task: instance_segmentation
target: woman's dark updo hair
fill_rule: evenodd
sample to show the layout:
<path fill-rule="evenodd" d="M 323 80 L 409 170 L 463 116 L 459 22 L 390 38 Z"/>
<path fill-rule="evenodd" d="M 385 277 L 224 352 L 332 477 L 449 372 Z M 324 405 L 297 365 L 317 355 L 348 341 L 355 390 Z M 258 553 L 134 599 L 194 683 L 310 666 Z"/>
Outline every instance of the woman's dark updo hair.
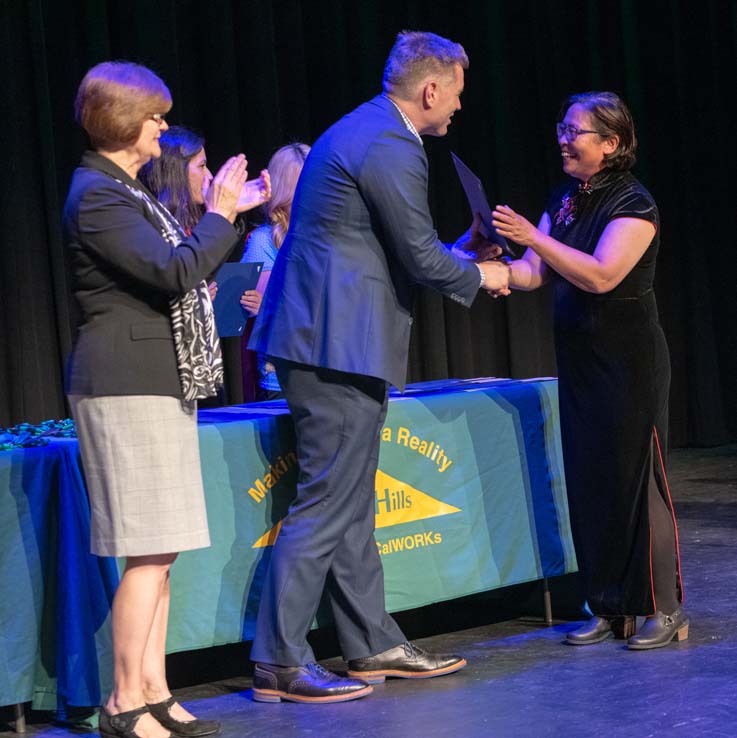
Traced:
<path fill-rule="evenodd" d="M 565 101 L 561 107 L 558 118 L 558 122 L 562 121 L 570 107 L 575 104 L 579 104 L 591 114 L 593 126 L 602 138 L 609 138 L 616 135 L 619 139 L 619 145 L 613 153 L 605 156 L 605 164 L 609 169 L 621 171 L 630 169 L 635 164 L 637 143 L 633 120 L 629 110 L 623 100 L 615 93 L 603 91 L 592 91 L 572 95 Z"/>
<path fill-rule="evenodd" d="M 139 178 L 156 197 L 174 216 L 185 231 L 190 232 L 200 220 L 204 211 L 203 206 L 194 202 L 191 195 L 188 174 L 188 164 L 204 147 L 205 139 L 189 129 L 179 126 L 172 126 L 160 136 L 161 157 L 151 160 L 140 169 Z"/>

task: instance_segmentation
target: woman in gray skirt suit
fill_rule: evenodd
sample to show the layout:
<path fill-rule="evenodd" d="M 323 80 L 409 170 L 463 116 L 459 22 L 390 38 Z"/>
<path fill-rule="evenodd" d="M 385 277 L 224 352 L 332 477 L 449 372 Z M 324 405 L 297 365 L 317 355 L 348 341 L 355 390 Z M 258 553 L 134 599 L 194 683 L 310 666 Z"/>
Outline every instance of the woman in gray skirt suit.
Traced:
<path fill-rule="evenodd" d="M 160 155 L 159 136 L 168 127 L 164 117 L 172 105 L 169 90 L 154 72 L 129 62 L 106 62 L 93 67 L 82 80 L 75 103 L 76 118 L 88 134 L 93 150 L 86 152 L 73 176 L 62 219 L 73 272 L 73 289 L 83 317 L 67 370 L 66 387 L 76 424 L 91 506 L 93 554 L 126 557 L 126 566 L 113 602 L 114 689 L 100 713 L 100 735 L 163 738 L 171 734 L 201 736 L 218 732 L 218 722 L 197 720 L 171 697 L 165 674 L 165 647 L 169 600 L 169 570 L 179 552 L 210 545 L 200 467 L 196 418 L 197 400 L 214 394 L 222 382 L 222 364 L 209 295 L 203 279 L 225 260 L 237 237 L 233 225 L 247 174 L 245 156 L 232 157 L 215 176 L 207 195 L 205 214 L 189 236 L 136 177 L 142 164 Z"/>

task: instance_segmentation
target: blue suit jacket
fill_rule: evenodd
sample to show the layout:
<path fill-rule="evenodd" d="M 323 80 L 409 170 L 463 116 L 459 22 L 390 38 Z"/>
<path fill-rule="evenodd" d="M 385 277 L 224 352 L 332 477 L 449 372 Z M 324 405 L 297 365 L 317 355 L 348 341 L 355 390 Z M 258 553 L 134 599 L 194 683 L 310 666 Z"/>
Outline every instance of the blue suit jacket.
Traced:
<path fill-rule="evenodd" d="M 414 283 L 424 283 L 468 307 L 478 292 L 480 277 L 476 265 L 453 256 L 439 240 L 431 219 L 427 199 L 428 164 L 422 144 L 407 129 L 397 109 L 387 97 L 378 96 L 339 120 L 318 139 L 306 160 L 294 198 L 289 231 L 277 257 L 249 347 L 273 356 L 305 364 L 381 378 L 401 388 L 405 385 Z"/>

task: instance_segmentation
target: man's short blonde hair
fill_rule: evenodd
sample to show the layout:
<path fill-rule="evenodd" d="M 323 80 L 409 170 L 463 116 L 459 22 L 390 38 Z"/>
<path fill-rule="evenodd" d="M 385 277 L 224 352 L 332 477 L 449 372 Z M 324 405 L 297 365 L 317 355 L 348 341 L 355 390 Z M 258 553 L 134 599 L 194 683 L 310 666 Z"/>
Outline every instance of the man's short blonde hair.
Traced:
<path fill-rule="evenodd" d="M 403 99 L 409 99 L 414 96 L 418 84 L 431 75 L 451 76 L 455 64 L 459 64 L 465 70 L 470 65 L 465 51 L 461 45 L 429 32 L 403 31 L 399 34 L 386 62 L 383 78 L 383 88 L 385 93 L 392 94 Z"/>
<path fill-rule="evenodd" d="M 125 61 L 112 61 L 98 64 L 89 70 L 81 82 L 75 101 L 75 118 L 87 133 L 94 149 L 118 150 L 134 143 L 140 134 L 144 121 L 154 113 L 167 113 L 172 107 L 172 97 L 165 84 L 154 72 L 143 66 Z"/>

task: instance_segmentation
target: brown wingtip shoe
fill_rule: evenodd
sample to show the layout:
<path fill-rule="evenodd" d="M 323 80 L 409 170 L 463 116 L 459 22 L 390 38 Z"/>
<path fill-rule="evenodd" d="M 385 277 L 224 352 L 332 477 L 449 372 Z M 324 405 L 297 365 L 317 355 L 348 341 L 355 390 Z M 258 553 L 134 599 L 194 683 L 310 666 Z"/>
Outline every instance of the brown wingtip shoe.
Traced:
<path fill-rule="evenodd" d="M 297 667 L 284 667 L 260 663 L 255 666 L 253 685 L 253 700 L 264 702 L 279 702 L 283 700 L 304 703 L 329 703 L 353 700 L 369 695 L 374 689 L 362 679 L 342 677 L 326 669 L 319 664 L 313 663 Z"/>
<path fill-rule="evenodd" d="M 348 676 L 359 678 L 371 684 L 383 682 L 386 677 L 411 678 L 415 679 L 428 678 L 453 673 L 463 668 L 467 663 L 465 659 L 456 655 L 430 653 L 410 642 L 406 642 L 391 649 L 373 656 L 348 661 Z"/>

